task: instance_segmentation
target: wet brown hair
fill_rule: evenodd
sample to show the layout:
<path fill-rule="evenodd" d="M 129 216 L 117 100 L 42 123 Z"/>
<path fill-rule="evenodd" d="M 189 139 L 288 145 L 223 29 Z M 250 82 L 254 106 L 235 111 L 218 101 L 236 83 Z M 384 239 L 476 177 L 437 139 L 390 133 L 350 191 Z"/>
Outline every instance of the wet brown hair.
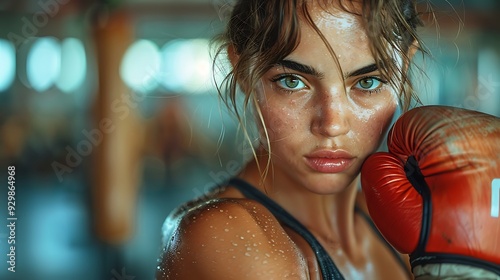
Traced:
<path fill-rule="evenodd" d="M 227 26 L 227 31 L 215 40 L 219 43 L 214 62 L 215 67 L 218 56 L 232 51 L 239 57 L 223 81 L 216 81 L 217 87 L 222 99 L 236 115 L 242 125 L 244 133 L 247 134 L 246 128 L 238 108 L 238 91 L 240 87 L 244 94 L 244 107 L 248 104 L 251 99 L 261 77 L 276 63 L 288 56 L 297 46 L 300 40 L 300 31 L 299 20 L 310 25 L 324 41 L 338 67 L 340 66 L 332 48 L 313 21 L 309 12 L 310 0 L 237 0 L 234 5 Z M 411 64 L 410 48 L 421 49 L 422 44 L 416 32 L 417 27 L 422 25 L 416 6 L 415 0 L 318 0 L 318 4 L 325 10 L 333 5 L 350 13 L 360 15 L 369 40 L 372 54 L 382 75 L 399 94 L 400 104 L 404 112 L 409 108 L 413 97 L 418 100 L 413 91 L 408 69 Z M 402 65 L 393 59 L 395 55 L 402 59 Z M 356 3 L 361 4 L 361 9 L 354 9 Z"/>
<path fill-rule="evenodd" d="M 334 58 L 333 51 L 322 34 L 313 22 L 309 14 L 308 6 L 309 0 L 240 0 L 235 3 L 229 19 L 226 32 L 217 38 L 217 42 L 221 42 L 215 56 L 225 53 L 230 45 L 239 57 L 237 62 L 222 82 L 218 82 L 218 89 L 227 103 L 234 106 L 238 85 L 243 89 L 247 96 L 246 103 L 253 90 L 264 73 L 270 69 L 272 65 L 283 59 L 296 48 L 300 40 L 299 19 L 302 15 L 325 42 Z M 372 53 L 383 75 L 400 93 L 400 101 L 404 110 L 408 109 L 412 97 L 416 97 L 412 92 L 412 88 L 407 69 L 411 62 L 409 51 L 411 47 L 420 49 L 422 45 L 415 29 L 422 24 L 417 12 L 415 0 L 362 0 L 362 17 L 371 46 Z M 353 0 L 323 0 L 320 4 L 325 8 L 334 4 L 348 12 L 355 14 L 352 5 Z M 393 61 L 394 52 L 403 59 L 403 69 Z"/>

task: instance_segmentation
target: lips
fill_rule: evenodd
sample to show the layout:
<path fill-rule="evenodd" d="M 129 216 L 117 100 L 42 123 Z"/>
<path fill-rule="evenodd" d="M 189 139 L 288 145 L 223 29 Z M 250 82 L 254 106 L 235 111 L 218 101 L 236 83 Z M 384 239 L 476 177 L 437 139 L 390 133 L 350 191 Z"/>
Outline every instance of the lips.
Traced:
<path fill-rule="evenodd" d="M 338 173 L 342 172 L 346 170 L 353 164 L 355 159 L 352 155 L 347 152 L 343 150 L 319 150 L 305 156 L 306 163 L 309 167 L 318 172 L 325 173 Z"/>

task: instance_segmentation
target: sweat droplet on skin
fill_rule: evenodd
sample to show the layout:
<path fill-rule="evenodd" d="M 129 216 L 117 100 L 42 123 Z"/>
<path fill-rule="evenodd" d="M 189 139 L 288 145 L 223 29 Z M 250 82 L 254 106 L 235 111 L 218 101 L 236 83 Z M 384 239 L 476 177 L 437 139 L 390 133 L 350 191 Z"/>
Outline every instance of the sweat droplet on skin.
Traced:
<path fill-rule="evenodd" d="M 331 29 L 336 28 L 336 29 L 340 29 L 339 33 L 342 32 L 346 32 L 353 29 L 357 29 L 361 27 L 360 26 L 357 19 L 353 16 L 345 16 L 339 17 L 341 16 L 332 17 L 330 13 L 325 12 L 318 18 L 317 23 L 318 27 L 323 25 L 323 28 Z"/>
<path fill-rule="evenodd" d="M 355 112 L 355 114 L 362 122 L 367 123 L 372 115 L 374 114 L 375 110 L 371 109 L 360 109 Z"/>
<path fill-rule="evenodd" d="M 352 15 L 336 15 L 332 17 L 331 11 L 325 11 L 320 14 L 315 20 L 317 26 L 321 29 L 335 29 L 337 35 L 347 34 L 356 30 L 362 29 L 360 21 L 356 16 Z M 363 34 L 365 38 L 367 34 Z"/>

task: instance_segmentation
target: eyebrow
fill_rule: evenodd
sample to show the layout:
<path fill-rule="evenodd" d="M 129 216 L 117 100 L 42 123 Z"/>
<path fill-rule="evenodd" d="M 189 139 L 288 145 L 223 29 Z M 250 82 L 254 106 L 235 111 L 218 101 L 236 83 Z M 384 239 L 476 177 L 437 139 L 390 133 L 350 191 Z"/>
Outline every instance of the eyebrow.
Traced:
<path fill-rule="evenodd" d="M 316 70 L 314 67 L 303 64 L 290 60 L 280 60 L 282 61 L 278 61 L 275 65 L 280 66 L 300 72 L 304 74 L 312 75 L 322 79 L 325 75 L 321 72 Z"/>
<path fill-rule="evenodd" d="M 366 74 L 373 72 L 379 69 L 377 65 L 378 64 L 373 63 L 373 64 L 368 65 L 351 72 L 347 72 L 344 76 L 345 79 L 352 77 L 360 76 Z"/>
<path fill-rule="evenodd" d="M 274 65 L 280 66 L 300 72 L 306 74 L 315 76 L 319 78 L 323 78 L 324 74 L 311 66 L 300 63 L 290 60 L 281 60 Z M 373 72 L 378 70 L 380 68 L 374 63 L 369 65 L 368 65 L 358 69 L 351 72 L 347 72 L 344 76 L 344 79 L 359 76 Z"/>

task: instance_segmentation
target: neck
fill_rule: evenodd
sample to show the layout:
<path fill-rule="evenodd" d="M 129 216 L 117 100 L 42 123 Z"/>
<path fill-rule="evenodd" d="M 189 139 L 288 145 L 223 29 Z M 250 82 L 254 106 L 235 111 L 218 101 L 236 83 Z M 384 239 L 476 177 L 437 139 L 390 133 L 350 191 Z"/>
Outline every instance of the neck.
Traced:
<path fill-rule="evenodd" d="M 279 170 L 271 168 L 264 181 L 261 180 L 262 177 L 256 161 L 247 164 L 240 177 L 252 184 L 276 202 L 305 226 L 315 235 L 322 239 L 347 245 L 354 241 L 354 208 L 356 199 L 358 179 L 354 180 L 351 184 L 339 192 L 330 194 L 317 194 L 310 191 L 304 186 L 299 185 L 293 181 L 285 174 Z M 261 167 L 267 164 L 264 160 L 259 163 Z"/>

